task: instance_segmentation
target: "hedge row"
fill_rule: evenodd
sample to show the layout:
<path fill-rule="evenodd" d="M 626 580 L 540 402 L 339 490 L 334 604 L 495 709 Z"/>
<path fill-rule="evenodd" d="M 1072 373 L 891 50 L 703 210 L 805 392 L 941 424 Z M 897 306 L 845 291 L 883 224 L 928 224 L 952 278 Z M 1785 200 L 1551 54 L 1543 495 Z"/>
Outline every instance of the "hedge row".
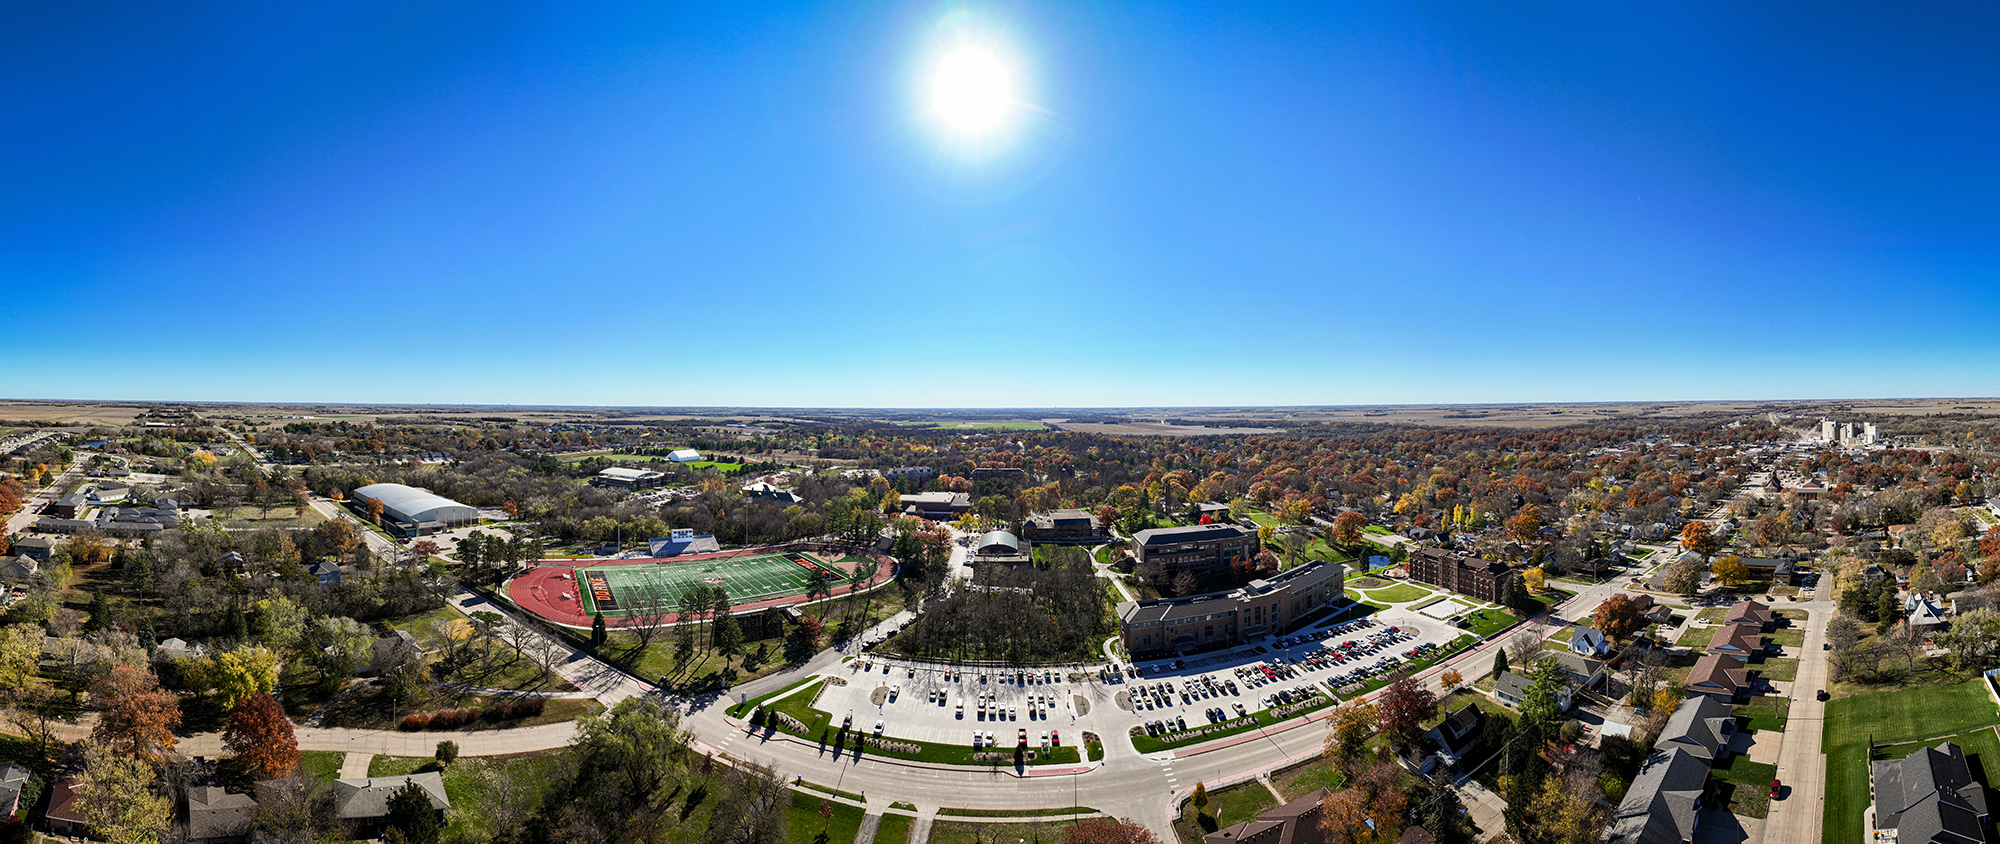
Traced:
<path fill-rule="evenodd" d="M 523 698 L 500 701 L 481 708 L 469 708 L 428 713 L 410 714 L 403 719 L 401 729 L 405 731 L 446 730 L 459 728 L 481 720 L 496 722 L 538 716 L 544 711 L 546 700 L 541 698 Z"/>

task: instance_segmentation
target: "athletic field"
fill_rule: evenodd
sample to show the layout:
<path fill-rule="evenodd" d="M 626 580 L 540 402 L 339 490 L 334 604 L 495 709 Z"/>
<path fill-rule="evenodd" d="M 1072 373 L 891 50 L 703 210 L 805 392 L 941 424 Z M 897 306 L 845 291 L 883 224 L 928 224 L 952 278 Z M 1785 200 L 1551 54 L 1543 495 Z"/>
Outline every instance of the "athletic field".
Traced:
<path fill-rule="evenodd" d="M 803 603 L 813 568 L 825 570 L 833 597 L 881 586 L 895 575 L 894 561 L 881 558 L 866 583 L 855 580 L 858 567 L 872 563 L 851 549 L 808 550 L 770 549 L 719 552 L 692 558 L 549 561 L 506 582 L 506 597 L 521 608 L 555 623 L 586 630 L 598 611 L 613 625 L 624 625 L 639 617 L 669 616 L 668 623 L 678 622 L 677 606 L 683 592 L 692 585 L 722 585 L 728 592 L 733 606 L 740 612 L 791 603 Z"/>
<path fill-rule="evenodd" d="M 778 597 L 804 594 L 814 568 L 826 572 L 830 586 L 842 586 L 849 578 L 838 569 L 808 554 L 793 552 L 780 554 L 764 554 L 673 563 L 588 567 L 575 570 L 586 612 L 615 616 L 672 612 L 685 591 L 694 585 L 720 585 L 726 588 L 734 604 L 745 604 Z"/>

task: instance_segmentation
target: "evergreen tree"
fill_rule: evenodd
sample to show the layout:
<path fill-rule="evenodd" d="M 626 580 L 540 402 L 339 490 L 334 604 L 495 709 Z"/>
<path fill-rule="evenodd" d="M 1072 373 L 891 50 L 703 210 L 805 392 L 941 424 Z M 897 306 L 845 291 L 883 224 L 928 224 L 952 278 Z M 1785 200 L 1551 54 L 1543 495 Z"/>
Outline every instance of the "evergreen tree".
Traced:
<path fill-rule="evenodd" d="M 1508 673 L 1510 668 L 1506 651 L 1504 647 L 1497 650 L 1494 658 L 1492 671 L 1497 681 L 1497 677 L 1502 674 Z"/>
<path fill-rule="evenodd" d="M 439 840 L 441 831 L 437 810 L 432 805 L 430 798 L 423 788 L 411 781 L 392 794 L 387 802 L 387 825 L 392 834 L 399 833 L 401 840 L 410 844 L 434 844 Z"/>
<path fill-rule="evenodd" d="M 601 612 L 594 613 L 592 626 L 591 643 L 593 647 L 601 647 L 606 641 L 608 636 L 604 617 Z"/>

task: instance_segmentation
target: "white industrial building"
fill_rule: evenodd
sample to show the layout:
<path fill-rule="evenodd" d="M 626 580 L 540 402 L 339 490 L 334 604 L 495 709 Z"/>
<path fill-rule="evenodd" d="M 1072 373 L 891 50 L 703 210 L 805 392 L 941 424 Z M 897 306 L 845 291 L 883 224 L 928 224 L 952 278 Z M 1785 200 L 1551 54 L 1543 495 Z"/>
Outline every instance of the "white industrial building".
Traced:
<path fill-rule="evenodd" d="M 701 454 L 697 451 L 693 449 L 679 449 L 670 453 L 669 460 L 676 463 L 689 462 L 695 462 L 703 459 Z"/>
<path fill-rule="evenodd" d="M 394 483 L 378 483 L 354 489 L 351 497 L 365 515 L 368 500 L 381 503 L 384 528 L 408 537 L 479 522 L 476 508 L 437 495 L 425 489 Z"/>

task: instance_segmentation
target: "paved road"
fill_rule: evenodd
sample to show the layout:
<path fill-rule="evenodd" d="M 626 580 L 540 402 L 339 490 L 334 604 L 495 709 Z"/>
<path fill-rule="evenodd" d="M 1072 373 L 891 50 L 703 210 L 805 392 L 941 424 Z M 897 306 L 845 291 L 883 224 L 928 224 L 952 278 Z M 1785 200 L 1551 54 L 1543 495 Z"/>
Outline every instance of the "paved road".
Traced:
<path fill-rule="evenodd" d="M 1825 704 L 1817 700 L 1816 691 L 1827 687 L 1829 664 L 1823 644 L 1826 640 L 1825 628 L 1834 610 L 1831 601 L 1820 600 L 1783 607 L 1806 609 L 1811 616 L 1804 625 L 1806 636 L 1795 681 L 1792 685 L 1792 701 L 1780 749 L 1777 776 L 1790 792 L 1770 805 L 1763 833 L 1764 844 L 1818 844 L 1822 839 L 1825 792 L 1826 759 L 1822 749 L 1822 723 Z"/>
<path fill-rule="evenodd" d="M 47 486 L 34 492 L 27 501 L 23 502 L 21 509 L 6 521 L 6 530 L 7 534 L 19 534 L 25 532 L 40 517 L 39 512 L 43 506 L 55 500 L 70 483 L 82 477 L 82 460 L 72 461 L 71 466 Z"/>

